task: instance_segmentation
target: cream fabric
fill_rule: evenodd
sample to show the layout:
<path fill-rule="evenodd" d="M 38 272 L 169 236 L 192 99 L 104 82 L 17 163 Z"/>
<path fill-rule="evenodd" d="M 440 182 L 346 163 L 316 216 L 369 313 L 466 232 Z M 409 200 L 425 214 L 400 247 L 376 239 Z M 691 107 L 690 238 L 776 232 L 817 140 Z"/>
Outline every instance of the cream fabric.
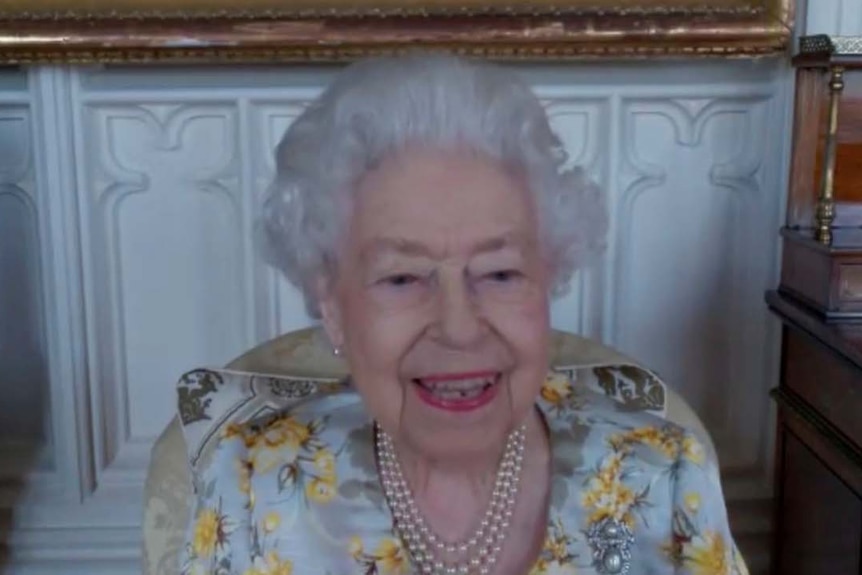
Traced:
<path fill-rule="evenodd" d="M 179 419 L 174 418 L 156 441 L 151 453 L 151 460 L 145 485 L 143 529 L 142 575 L 177 575 L 179 571 L 178 561 L 182 545 L 186 519 L 191 506 L 192 494 L 184 440 Z"/>
<path fill-rule="evenodd" d="M 241 419 L 277 404 L 278 398 L 256 392 L 253 385 L 245 389 L 217 389 L 189 403 L 190 392 L 200 388 L 198 381 L 185 385 L 181 381 L 177 388 L 180 395 L 180 413 L 168 426 L 154 445 L 145 488 L 145 511 L 143 521 L 143 575 L 176 575 L 186 522 L 192 502 L 189 463 L 207 455 L 207 438 L 235 419 Z M 714 448 L 708 434 L 697 416 L 679 395 L 665 385 L 656 375 L 614 350 L 590 340 L 562 332 L 555 332 L 552 343 L 552 368 L 569 373 L 572 380 L 611 396 L 634 409 L 651 411 L 691 431 L 700 438 L 710 458 L 716 459 Z M 252 350 L 228 364 L 227 369 L 255 373 L 265 379 L 267 374 L 319 382 L 336 381 L 347 375 L 346 365 L 334 356 L 321 331 L 312 327 L 279 337 Z M 197 435 L 184 437 L 180 417 L 188 421 L 201 415 L 194 412 L 206 403 L 206 425 L 195 425 Z"/>

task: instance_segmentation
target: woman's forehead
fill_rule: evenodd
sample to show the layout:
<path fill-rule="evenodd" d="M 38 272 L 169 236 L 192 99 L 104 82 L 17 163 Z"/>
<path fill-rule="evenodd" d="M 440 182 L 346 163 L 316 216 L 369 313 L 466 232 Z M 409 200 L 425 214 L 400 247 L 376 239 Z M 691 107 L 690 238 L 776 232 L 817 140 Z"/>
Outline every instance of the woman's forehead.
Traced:
<path fill-rule="evenodd" d="M 472 256 L 510 251 L 517 253 L 529 250 L 535 243 L 535 239 L 519 231 L 515 230 L 489 236 L 472 238 L 465 237 L 462 242 L 452 241 L 458 238 L 427 238 L 398 236 L 385 233 L 368 238 L 358 246 L 360 258 L 364 261 L 375 261 L 393 256 L 419 257 L 430 259 L 440 259 L 454 251 L 465 252 Z"/>
<path fill-rule="evenodd" d="M 426 224 L 442 227 L 446 224 L 459 225 L 481 225 L 499 221 L 514 228 L 520 221 L 531 217 L 532 207 L 530 195 L 522 179 L 515 176 L 501 164 L 478 157 L 461 157 L 447 153 L 421 153 L 405 154 L 369 172 L 358 182 L 353 214 L 361 223 L 412 228 Z"/>
<path fill-rule="evenodd" d="M 411 191 L 423 196 L 426 192 L 444 193 L 450 191 L 465 199 L 477 196 L 477 192 L 488 190 L 508 191 L 523 187 L 524 181 L 517 171 L 500 161 L 467 149 L 453 148 L 440 149 L 411 147 L 390 155 L 363 175 L 358 182 L 359 189 L 367 194 L 369 190 L 381 193 L 390 192 L 394 195 L 410 195 Z"/>

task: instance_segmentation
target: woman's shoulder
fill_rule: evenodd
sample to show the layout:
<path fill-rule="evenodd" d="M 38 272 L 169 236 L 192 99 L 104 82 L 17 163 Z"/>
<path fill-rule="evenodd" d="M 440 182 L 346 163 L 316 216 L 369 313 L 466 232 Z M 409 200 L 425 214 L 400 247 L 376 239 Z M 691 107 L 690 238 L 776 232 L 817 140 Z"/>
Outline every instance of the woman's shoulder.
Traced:
<path fill-rule="evenodd" d="M 630 393 L 621 398 L 611 392 L 611 388 L 590 385 L 565 373 L 551 372 L 542 389 L 539 405 L 550 429 L 552 443 L 564 444 L 555 446 L 562 451 L 578 452 L 580 457 L 597 460 L 614 453 L 625 453 L 632 462 L 639 461 L 645 465 L 666 466 L 683 457 L 699 462 L 705 462 L 706 454 L 704 446 L 693 431 L 666 418 L 659 402 L 634 399 Z"/>
<path fill-rule="evenodd" d="M 194 480 L 197 503 L 187 536 L 182 574 L 216 571 L 276 573 L 296 568 L 306 574 L 330 565 L 333 573 L 355 572 L 357 562 L 378 559 L 369 553 L 394 553 L 382 511 L 382 494 L 366 487 L 373 472 L 373 460 L 371 423 L 355 391 L 346 381 L 322 381 L 209 370 L 193 375 L 200 382 L 191 389 L 217 389 L 200 397 L 203 418 L 188 424 L 208 426 L 209 442 L 197 462 Z M 218 395 L 220 390 L 234 390 L 230 398 Z"/>
<path fill-rule="evenodd" d="M 540 391 L 538 404 L 550 420 L 588 419 L 612 427 L 627 427 L 636 425 L 659 424 L 666 421 L 666 404 L 664 396 L 664 384 L 656 379 L 649 382 L 649 389 L 644 382 L 636 382 L 631 390 L 625 387 L 629 381 L 624 378 L 635 373 L 626 366 L 619 367 L 600 366 L 587 368 L 549 371 Z"/>
<path fill-rule="evenodd" d="M 246 448 L 290 422 L 303 422 L 313 432 L 326 423 L 327 433 L 349 433 L 353 426 L 360 425 L 364 412 L 361 408 L 359 397 L 348 381 L 344 379 L 296 376 L 206 368 L 200 368 L 183 373 L 177 384 L 177 411 L 184 437 L 189 463 L 193 471 L 205 469 L 217 449 L 229 440 L 240 438 Z"/>
<path fill-rule="evenodd" d="M 330 445 L 344 444 L 353 436 L 372 424 L 357 393 L 348 387 L 316 392 L 307 396 L 300 401 L 290 402 L 262 410 L 254 416 L 242 421 L 236 421 L 225 426 L 220 433 L 220 440 L 240 438 L 245 447 L 253 451 L 259 449 L 277 449 L 318 451 L 323 441 Z"/>
<path fill-rule="evenodd" d="M 550 566 L 568 566 L 577 557 L 594 556 L 609 545 L 609 536 L 626 551 L 622 555 L 646 572 L 698 572 L 705 565 L 722 565 L 722 573 L 747 573 L 729 530 L 717 465 L 693 431 L 653 411 L 636 407 L 632 401 L 622 401 L 603 390 L 596 390 L 562 374 L 552 374 L 542 391 L 540 405 L 549 428 L 552 462 L 552 479 L 549 539 L 541 558 L 542 567 L 534 572 L 543 575 L 554 571 Z"/>

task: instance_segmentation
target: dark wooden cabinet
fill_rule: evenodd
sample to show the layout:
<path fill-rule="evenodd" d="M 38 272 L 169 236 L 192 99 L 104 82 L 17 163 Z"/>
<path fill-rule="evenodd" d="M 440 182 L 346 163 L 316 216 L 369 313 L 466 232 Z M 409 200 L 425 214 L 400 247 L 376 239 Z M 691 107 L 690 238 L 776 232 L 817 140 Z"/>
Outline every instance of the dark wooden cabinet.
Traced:
<path fill-rule="evenodd" d="M 787 217 L 781 232 L 783 255 L 779 285 L 765 296 L 770 308 L 782 322 L 781 376 L 772 394 L 777 404 L 774 535 L 771 572 L 775 575 L 862 575 L 862 38 L 814 36 L 801 38 L 799 53 L 792 59 L 797 73 L 791 165 L 787 203 Z"/>
<path fill-rule="evenodd" d="M 780 575 L 862 575 L 862 324 L 843 325 L 829 324 L 812 310 L 776 291 L 766 295 L 769 306 L 782 321 L 782 356 L 780 384 L 773 393 L 778 406 L 778 425 L 776 461 L 776 501 L 772 574 Z"/>

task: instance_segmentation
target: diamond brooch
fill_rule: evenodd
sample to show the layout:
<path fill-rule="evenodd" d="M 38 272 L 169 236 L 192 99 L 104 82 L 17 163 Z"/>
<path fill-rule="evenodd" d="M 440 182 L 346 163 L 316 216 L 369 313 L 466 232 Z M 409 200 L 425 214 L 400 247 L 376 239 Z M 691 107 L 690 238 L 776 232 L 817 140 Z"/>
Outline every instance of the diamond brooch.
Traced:
<path fill-rule="evenodd" d="M 593 567 L 602 575 L 628 575 L 631 565 L 631 547 L 634 542 L 633 532 L 627 524 L 612 517 L 607 517 L 599 521 L 592 523 L 587 532 L 587 538 L 592 550 Z"/>

